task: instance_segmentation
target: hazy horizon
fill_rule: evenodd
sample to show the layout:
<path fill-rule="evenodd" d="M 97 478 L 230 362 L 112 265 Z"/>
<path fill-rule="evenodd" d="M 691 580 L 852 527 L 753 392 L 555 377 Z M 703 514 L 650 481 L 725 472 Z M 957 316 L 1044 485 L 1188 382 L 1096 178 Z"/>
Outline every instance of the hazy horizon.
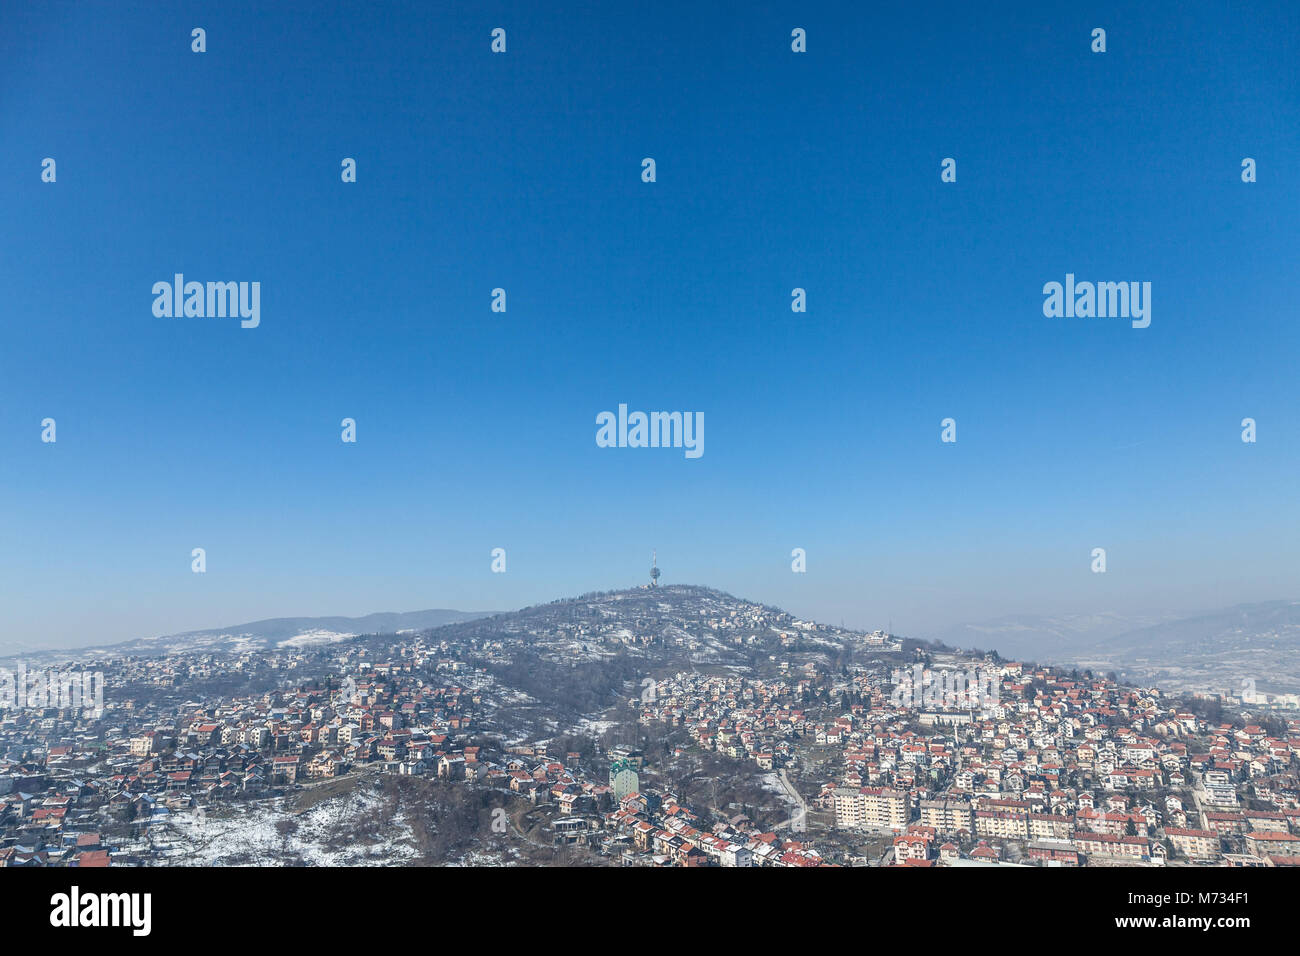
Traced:
<path fill-rule="evenodd" d="M 859 620 L 782 604 L 757 594 L 700 581 L 660 580 L 661 588 L 676 585 L 704 587 L 780 608 L 799 618 L 861 631 L 888 630 L 902 637 L 946 641 L 959 629 L 986 626 L 1007 622 L 1065 621 L 1093 617 L 1115 617 L 1138 628 L 1147 620 L 1192 618 L 1237 606 L 1293 601 L 1286 596 L 1220 605 L 1206 605 L 1175 608 L 1133 607 L 1121 611 L 1114 608 L 1061 608 L 1051 612 L 1014 609 L 990 616 L 953 619 L 918 629 L 891 615 L 880 621 Z M 40 643 L 0 638 L 0 656 L 19 656 L 24 652 L 89 649 L 134 640 L 143 640 L 201 632 L 231 630 L 251 624 L 278 620 L 343 618 L 353 620 L 386 614 L 402 614 L 442 610 L 478 615 L 507 614 L 558 600 L 572 599 L 586 593 L 628 590 L 643 586 L 629 583 L 615 586 L 584 588 L 507 606 L 462 607 L 448 601 L 428 602 L 417 606 L 379 607 L 356 611 L 299 609 L 282 612 L 248 615 L 178 627 L 165 627 L 149 632 L 119 631 L 112 636 L 88 636 L 73 643 Z M 995 644 L 963 644 L 996 650 Z"/>

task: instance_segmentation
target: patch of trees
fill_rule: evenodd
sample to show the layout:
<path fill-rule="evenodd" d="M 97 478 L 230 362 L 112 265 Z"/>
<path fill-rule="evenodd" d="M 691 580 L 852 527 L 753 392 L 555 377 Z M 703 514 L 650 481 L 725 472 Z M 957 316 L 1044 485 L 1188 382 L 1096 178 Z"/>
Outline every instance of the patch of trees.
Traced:
<path fill-rule="evenodd" d="M 625 695 L 625 685 L 641 676 L 644 666 L 623 652 L 601 662 L 581 661 L 547 660 L 532 650 L 524 650 L 508 663 L 490 666 L 490 670 L 498 680 L 532 697 L 560 720 L 569 720 L 607 708 Z"/>
<path fill-rule="evenodd" d="M 514 834 L 494 831 L 492 825 L 494 810 L 503 806 L 505 800 L 501 794 L 462 783 L 452 783 L 428 778 L 385 776 L 384 793 L 394 810 L 400 806 L 406 823 L 411 829 L 421 863 L 441 864 L 452 860 L 492 839 L 509 840 Z"/>

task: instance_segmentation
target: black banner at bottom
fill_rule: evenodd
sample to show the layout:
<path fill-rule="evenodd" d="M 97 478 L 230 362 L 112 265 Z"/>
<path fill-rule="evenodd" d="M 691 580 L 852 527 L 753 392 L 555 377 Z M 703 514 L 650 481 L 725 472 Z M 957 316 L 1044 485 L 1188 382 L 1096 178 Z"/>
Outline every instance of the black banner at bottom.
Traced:
<path fill-rule="evenodd" d="M 615 911 L 634 919 L 673 918 L 679 932 L 716 923 L 720 905 L 745 922 L 757 919 L 764 935 L 807 942 L 809 930 L 828 920 L 878 923 L 882 931 L 902 925 L 924 925 L 939 946 L 949 933 L 955 942 L 989 931 L 1050 932 L 1058 942 L 1127 935 L 1192 934 L 1223 942 L 1263 929 L 1274 939 L 1298 925 L 1289 907 L 1300 885 L 1293 869 L 1169 868 L 1005 871 L 995 876 L 973 870 L 925 873 L 895 868 L 830 869 L 815 872 L 715 869 L 693 873 L 622 867 L 613 872 L 590 868 L 291 868 L 7 869 L 0 871 L 0 915 L 15 938 L 60 937 L 136 944 L 189 943 L 210 931 L 214 917 L 241 912 L 281 923 L 298 944 L 372 940 L 376 928 L 421 913 L 439 913 L 483 927 L 522 926 L 542 914 L 547 922 L 586 917 L 603 922 Z"/>

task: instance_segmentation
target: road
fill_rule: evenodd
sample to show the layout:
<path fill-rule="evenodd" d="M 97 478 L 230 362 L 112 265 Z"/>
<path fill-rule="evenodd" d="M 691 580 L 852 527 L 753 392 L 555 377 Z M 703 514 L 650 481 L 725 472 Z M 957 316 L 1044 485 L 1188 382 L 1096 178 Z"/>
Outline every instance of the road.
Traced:
<path fill-rule="evenodd" d="M 788 819 L 777 824 L 775 829 L 789 827 L 796 832 L 804 832 L 806 828 L 807 805 L 799 793 L 786 776 L 786 772 L 783 767 L 777 774 L 778 780 L 788 798 L 799 807 L 798 811 L 792 814 Z"/>

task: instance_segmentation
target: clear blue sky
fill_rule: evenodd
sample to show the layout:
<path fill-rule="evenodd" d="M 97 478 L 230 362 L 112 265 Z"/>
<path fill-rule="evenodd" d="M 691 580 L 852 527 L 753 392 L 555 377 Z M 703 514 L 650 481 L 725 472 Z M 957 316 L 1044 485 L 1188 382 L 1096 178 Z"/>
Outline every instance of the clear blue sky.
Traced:
<path fill-rule="evenodd" d="M 654 547 L 667 582 L 705 583 L 824 619 L 913 632 L 1006 613 L 1203 607 L 1300 594 L 1300 384 L 1296 303 L 1300 289 L 1300 6 L 1293 3 L 757 4 L 344 4 L 10 2 L 0 14 L 0 255 L 0 642 L 71 645 L 283 616 L 441 607 L 500 609 L 642 582 Z M 704 411 L 706 454 L 595 447 L 595 415 L 623 402 L 635 409 Z M 261 281 L 261 322 L 153 317 L 151 285 L 179 271 L 189 279 Z M 1152 282 L 1152 324 L 1042 316 L 1044 282 L 1081 279 Z M 490 573 L 491 548 L 507 548 L 508 573 Z M 358 183 L 340 182 L 341 158 L 357 158 Z M 190 573 L 191 548 L 207 549 L 208 573 Z M 1107 548 L 1108 573 L 1090 573 L 1092 548 Z M 957 158 L 958 182 L 940 183 L 940 160 Z M 490 289 L 507 289 L 508 313 L 490 312 Z M 1258 444 L 1239 441 L 1245 416 L 1258 419 Z M 790 52 L 791 28 L 807 29 L 808 53 Z M 342 418 L 357 419 L 359 443 L 340 442 Z M 790 572 L 791 548 L 807 549 L 808 573 Z M 790 312 L 793 287 L 808 289 L 808 313 Z M 958 443 L 941 444 L 939 422 L 957 419 Z M 58 420 L 57 445 L 39 441 L 44 417 Z M 508 53 L 488 51 L 495 26 L 507 29 Z M 1245 156 L 1258 160 L 1258 183 L 1240 182 Z M 194 26 L 207 29 L 207 53 L 190 52 Z M 1089 51 L 1095 26 L 1107 29 L 1107 53 Z M 57 183 L 39 181 L 45 156 L 57 159 Z M 645 156 L 657 159 L 657 183 L 640 182 Z"/>

